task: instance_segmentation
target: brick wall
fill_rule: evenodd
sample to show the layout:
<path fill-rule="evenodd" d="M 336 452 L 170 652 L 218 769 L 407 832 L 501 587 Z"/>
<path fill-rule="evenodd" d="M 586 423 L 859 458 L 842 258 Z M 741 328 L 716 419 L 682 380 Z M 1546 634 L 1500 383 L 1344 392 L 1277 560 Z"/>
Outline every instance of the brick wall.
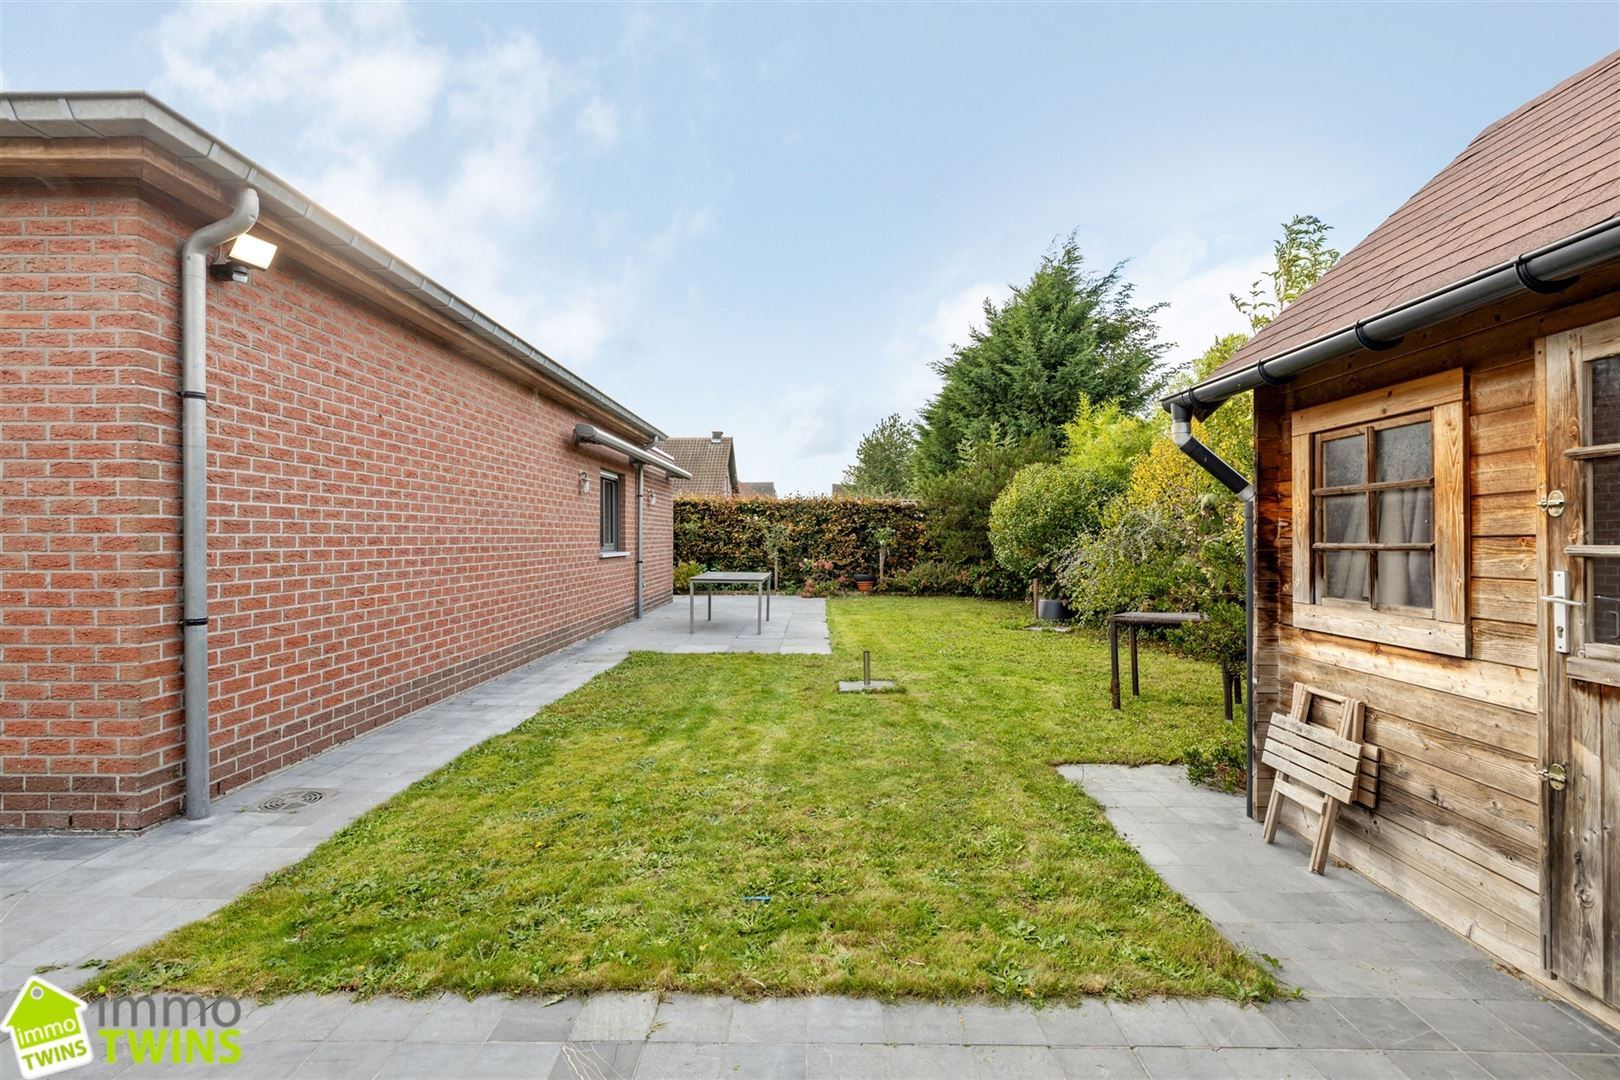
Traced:
<path fill-rule="evenodd" d="M 633 475 L 617 455 L 571 445 L 575 415 L 540 392 L 472 361 L 284 260 L 246 285 L 210 284 L 209 514 L 211 739 L 214 789 L 221 792 L 632 616 L 633 561 L 598 558 L 597 470 L 623 471 L 625 537 L 634 536 Z M 43 187 L 10 180 L 0 187 L 0 827 L 137 828 L 178 812 L 183 783 L 180 699 L 177 246 L 201 220 L 123 184 Z M 666 479 L 648 469 L 647 603 L 668 599 L 671 501 Z M 593 477 L 592 492 L 580 493 L 581 470 Z"/>

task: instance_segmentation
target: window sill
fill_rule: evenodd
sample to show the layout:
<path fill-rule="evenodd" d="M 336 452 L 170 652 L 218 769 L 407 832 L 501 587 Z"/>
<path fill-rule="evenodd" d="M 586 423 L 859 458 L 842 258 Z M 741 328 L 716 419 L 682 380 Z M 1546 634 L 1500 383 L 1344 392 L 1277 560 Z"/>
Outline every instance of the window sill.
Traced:
<path fill-rule="evenodd" d="M 1292 610 L 1292 622 L 1296 628 L 1456 657 L 1466 657 L 1468 653 L 1467 628 L 1465 623 L 1454 623 L 1391 612 L 1351 609 L 1328 605 L 1294 603 Z"/>
<path fill-rule="evenodd" d="M 604 559 L 619 559 L 628 558 L 631 553 L 623 551 L 603 551 L 599 553 L 599 558 Z"/>

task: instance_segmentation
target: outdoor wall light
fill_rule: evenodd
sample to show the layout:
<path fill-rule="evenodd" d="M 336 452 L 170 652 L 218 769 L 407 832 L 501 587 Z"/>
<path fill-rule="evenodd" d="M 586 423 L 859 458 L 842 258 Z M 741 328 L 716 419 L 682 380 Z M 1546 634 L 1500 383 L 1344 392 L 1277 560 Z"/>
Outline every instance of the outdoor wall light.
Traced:
<path fill-rule="evenodd" d="M 277 246 L 245 232 L 224 244 L 220 259 L 210 266 L 210 274 L 217 280 L 244 283 L 249 279 L 250 269 L 265 270 L 269 268 L 277 252 Z"/>
<path fill-rule="evenodd" d="M 580 490 L 581 494 L 589 494 L 591 490 L 591 485 L 589 477 L 585 471 L 581 471 L 579 475 L 580 481 Z"/>

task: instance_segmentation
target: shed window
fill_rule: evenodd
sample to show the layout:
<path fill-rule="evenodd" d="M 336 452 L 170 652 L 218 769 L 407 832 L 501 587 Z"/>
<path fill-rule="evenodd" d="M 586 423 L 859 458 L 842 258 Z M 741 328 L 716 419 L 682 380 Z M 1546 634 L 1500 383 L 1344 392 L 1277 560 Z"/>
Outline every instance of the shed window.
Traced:
<path fill-rule="evenodd" d="M 1462 376 L 1459 370 L 1294 413 L 1294 624 L 1300 627 L 1455 655 L 1466 655 L 1465 554 Z"/>
<path fill-rule="evenodd" d="M 1432 422 L 1427 419 L 1390 421 L 1383 425 L 1365 425 L 1318 436 L 1318 486 L 1312 493 L 1317 534 L 1313 544 L 1318 595 L 1326 598 L 1432 614 L 1433 560 L 1434 555 Z"/>
<path fill-rule="evenodd" d="M 616 474 L 605 472 L 600 474 L 600 548 L 602 552 L 620 552 L 621 518 L 620 477 Z"/>

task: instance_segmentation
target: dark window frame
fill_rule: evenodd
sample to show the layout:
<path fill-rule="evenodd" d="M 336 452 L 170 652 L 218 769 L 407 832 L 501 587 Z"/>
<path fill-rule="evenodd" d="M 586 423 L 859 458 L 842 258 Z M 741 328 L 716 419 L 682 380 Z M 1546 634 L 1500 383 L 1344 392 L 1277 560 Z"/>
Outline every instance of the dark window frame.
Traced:
<path fill-rule="evenodd" d="M 1405 415 L 1355 423 L 1313 434 L 1313 448 L 1311 506 L 1312 587 L 1315 603 L 1374 611 L 1402 612 L 1421 618 L 1434 618 L 1434 605 L 1419 607 L 1378 602 L 1378 554 L 1382 552 L 1428 553 L 1430 560 L 1430 580 L 1432 584 L 1438 563 L 1433 521 L 1428 542 L 1382 542 L 1372 539 L 1379 534 L 1380 494 L 1384 492 L 1425 489 L 1431 493 L 1431 506 L 1436 483 L 1432 450 L 1427 476 L 1391 481 L 1378 481 L 1377 432 L 1387 429 L 1421 425 L 1433 425 L 1431 410 L 1421 410 Z M 1327 518 L 1326 501 L 1331 497 L 1357 494 L 1366 500 L 1365 519 L 1366 541 L 1330 543 L 1326 539 Z M 1336 551 L 1362 552 L 1367 556 L 1364 572 L 1366 599 L 1331 596 L 1327 591 L 1326 554 Z M 1325 485 L 1327 443 L 1358 436 L 1364 440 L 1363 482 L 1332 486 Z"/>
<path fill-rule="evenodd" d="M 599 474 L 599 550 L 603 553 L 621 553 L 623 514 L 621 483 L 622 478 L 619 474 L 604 471 Z"/>

